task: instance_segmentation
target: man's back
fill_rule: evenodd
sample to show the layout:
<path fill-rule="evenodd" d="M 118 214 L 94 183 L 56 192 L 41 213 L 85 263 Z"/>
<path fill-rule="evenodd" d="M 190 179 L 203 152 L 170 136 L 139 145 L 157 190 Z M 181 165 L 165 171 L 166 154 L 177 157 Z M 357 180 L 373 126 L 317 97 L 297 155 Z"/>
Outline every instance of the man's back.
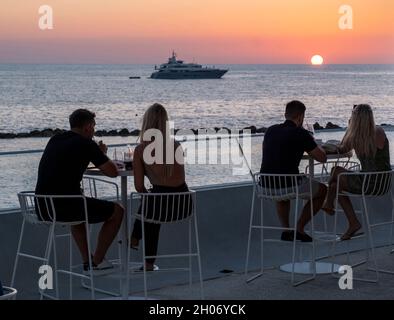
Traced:
<path fill-rule="evenodd" d="M 305 129 L 296 126 L 294 122 L 287 119 L 284 123 L 270 127 L 265 134 L 263 146 L 263 158 L 260 173 L 277 174 L 298 174 L 299 172 L 298 168 L 304 152 L 309 152 L 316 148 L 317 146 L 312 136 Z"/>
<path fill-rule="evenodd" d="M 40 162 L 38 172 L 38 177 L 35 194 L 80 194 L 80 182 L 87 167 L 89 162 L 93 162 L 97 167 L 108 161 L 107 155 L 105 156 L 95 142 L 71 131 L 56 135 L 50 139 L 46 147 Z"/>

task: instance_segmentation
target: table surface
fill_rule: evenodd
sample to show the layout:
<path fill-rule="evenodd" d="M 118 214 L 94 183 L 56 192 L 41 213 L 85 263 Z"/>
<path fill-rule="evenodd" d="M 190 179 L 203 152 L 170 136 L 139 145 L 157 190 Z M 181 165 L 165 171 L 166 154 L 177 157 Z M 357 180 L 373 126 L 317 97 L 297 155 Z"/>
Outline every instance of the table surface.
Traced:
<path fill-rule="evenodd" d="M 327 159 L 334 159 L 345 158 L 349 158 L 353 156 L 353 155 L 352 151 L 350 151 L 346 153 L 333 153 L 327 154 Z M 302 158 L 302 159 L 306 160 L 311 159 L 311 156 L 308 154 L 304 154 Z"/>
<path fill-rule="evenodd" d="M 88 168 L 85 172 L 86 175 L 99 176 L 103 176 L 104 174 L 97 168 Z M 132 176 L 134 175 L 132 170 L 130 170 L 118 169 L 118 176 L 121 177 L 125 177 Z"/>

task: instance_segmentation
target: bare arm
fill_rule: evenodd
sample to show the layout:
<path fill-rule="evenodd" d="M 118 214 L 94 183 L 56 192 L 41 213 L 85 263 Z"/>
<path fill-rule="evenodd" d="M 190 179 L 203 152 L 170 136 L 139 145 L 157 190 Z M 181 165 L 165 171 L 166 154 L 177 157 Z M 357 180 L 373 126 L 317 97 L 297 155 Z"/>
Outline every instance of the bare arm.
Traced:
<path fill-rule="evenodd" d="M 102 165 L 98 167 L 101 172 L 105 175 L 109 177 L 117 177 L 118 175 L 118 170 L 115 164 L 110 160 L 107 161 L 107 162 Z"/>
<path fill-rule="evenodd" d="M 378 149 L 383 149 L 385 144 L 386 136 L 384 129 L 380 127 L 376 127 L 376 144 Z"/>
<path fill-rule="evenodd" d="M 319 146 L 317 146 L 317 147 L 308 153 L 313 159 L 319 162 L 323 163 L 327 162 L 327 156 L 324 150 Z"/>
<path fill-rule="evenodd" d="M 342 154 L 343 154 L 347 153 L 351 151 L 351 148 L 348 147 L 342 144 L 341 143 L 338 147 L 338 152 Z"/>

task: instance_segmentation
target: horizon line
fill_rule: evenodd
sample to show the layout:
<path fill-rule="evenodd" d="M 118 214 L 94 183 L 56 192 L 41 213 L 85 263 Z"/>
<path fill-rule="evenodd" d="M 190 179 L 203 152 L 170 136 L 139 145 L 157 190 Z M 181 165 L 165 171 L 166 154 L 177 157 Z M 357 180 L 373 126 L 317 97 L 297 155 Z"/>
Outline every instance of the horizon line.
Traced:
<path fill-rule="evenodd" d="M 123 62 L 115 63 L 101 62 L 103 63 L 96 62 L 92 63 L 86 62 L 0 62 L 0 65 L 157 65 L 162 63 L 129 63 Z M 321 65 L 313 65 L 310 63 L 260 63 L 210 63 L 200 63 L 206 65 L 246 65 L 244 66 L 253 65 L 307 65 L 312 67 L 319 68 L 330 65 L 394 65 L 394 62 L 390 63 L 325 63 Z"/>

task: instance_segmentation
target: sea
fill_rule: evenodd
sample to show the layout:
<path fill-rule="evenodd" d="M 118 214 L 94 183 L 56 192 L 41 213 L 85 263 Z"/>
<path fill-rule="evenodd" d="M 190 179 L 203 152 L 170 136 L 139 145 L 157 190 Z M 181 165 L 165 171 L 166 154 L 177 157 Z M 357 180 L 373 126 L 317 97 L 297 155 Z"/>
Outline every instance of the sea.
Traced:
<path fill-rule="evenodd" d="M 132 130 L 140 128 L 143 114 L 150 105 L 157 102 L 165 106 L 176 129 L 191 129 L 223 127 L 236 130 L 251 126 L 266 127 L 282 121 L 286 102 L 295 99 L 303 101 L 307 107 L 306 121 L 312 124 L 317 122 L 324 127 L 329 122 L 346 127 L 354 104 L 367 103 L 373 107 L 376 124 L 383 124 L 390 141 L 394 143 L 394 65 L 325 65 L 321 66 L 299 65 L 215 65 L 229 70 L 222 79 L 202 80 L 155 80 L 148 78 L 154 69 L 154 65 L 50 65 L 0 64 L 0 133 L 18 133 L 49 128 L 68 129 L 68 115 L 77 108 L 86 108 L 96 113 L 97 130 L 118 130 L 125 128 Z M 34 190 L 40 153 L 0 156 L 0 209 L 18 207 L 17 191 Z M 231 164 L 191 164 L 186 166 L 187 181 L 191 187 L 251 180 L 250 174 L 236 175 Z M 25 138 L 21 139 L 0 139 L 0 152 L 37 149 L 44 148 L 49 138 Z M 263 136 L 252 138 L 250 165 L 253 171 L 258 170 L 261 160 L 261 145 Z M 323 140 L 341 140 L 345 130 L 316 131 L 315 138 Z M 107 144 L 130 143 L 135 142 L 135 137 L 101 137 Z M 140 79 L 129 79 L 129 77 L 140 77 Z M 183 142 L 186 149 L 189 142 Z"/>

